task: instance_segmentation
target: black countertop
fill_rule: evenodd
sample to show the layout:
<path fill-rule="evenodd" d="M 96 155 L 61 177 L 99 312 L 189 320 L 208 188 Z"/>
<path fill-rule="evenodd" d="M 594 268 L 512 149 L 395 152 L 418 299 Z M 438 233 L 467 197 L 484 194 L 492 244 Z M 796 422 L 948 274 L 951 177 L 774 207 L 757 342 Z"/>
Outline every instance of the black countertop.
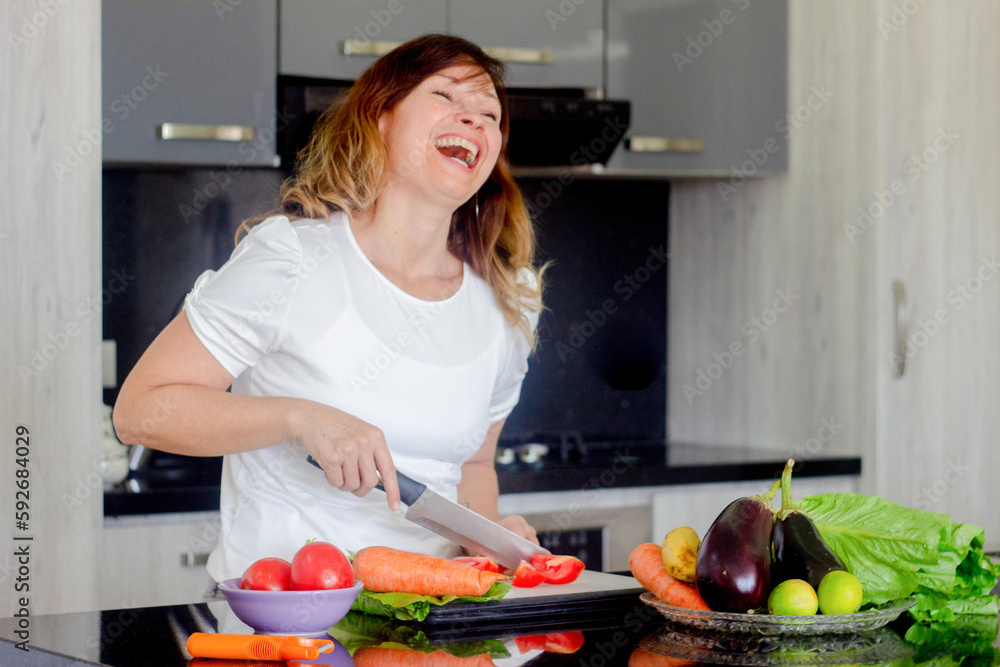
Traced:
<path fill-rule="evenodd" d="M 513 463 L 496 465 L 501 494 L 583 490 L 596 487 L 607 488 L 653 487 L 714 482 L 749 481 L 778 478 L 788 457 L 796 458 L 795 478 L 861 474 L 861 458 L 856 456 L 815 455 L 806 450 L 785 452 L 750 448 L 736 448 L 655 442 L 651 443 L 595 443 L 584 449 L 551 447 L 549 453 L 531 464 L 515 459 Z M 215 511 L 219 509 L 219 485 L 205 479 L 206 475 L 197 475 L 194 482 L 182 481 L 145 486 L 140 492 L 131 491 L 127 482 L 104 494 L 104 516 L 136 515 L 169 512 Z"/>
<path fill-rule="evenodd" d="M 907 622 L 904 618 L 887 627 L 864 632 L 814 637 L 776 637 L 712 633 L 668 623 L 657 611 L 637 600 L 634 606 L 624 606 L 603 615 L 592 612 L 523 619 L 513 622 L 460 623 L 443 628 L 386 621 L 378 629 L 379 639 L 398 643 L 404 636 L 411 646 L 422 646 L 421 665 L 512 665 L 593 667 L 622 666 L 678 667 L 697 664 L 778 665 L 820 665 L 888 663 L 915 665 L 957 664 L 970 651 L 969 644 L 929 649 L 908 645 L 902 638 Z M 115 667 L 153 665 L 165 667 L 281 665 L 285 663 L 191 659 L 184 648 L 192 632 L 251 634 L 251 630 L 233 619 L 224 600 L 181 605 L 49 615 L 29 619 L 27 651 L 17 648 L 18 619 L 0 619 L 0 664 L 7 666 L 30 665 L 104 665 Z M 337 643 L 333 651 L 314 663 L 349 667 L 370 664 L 359 656 L 356 663 L 344 645 Z M 468 652 L 472 646 L 490 650 L 492 656 L 458 659 L 451 654 Z M 984 655 L 981 641 L 975 665 L 996 666 L 1000 654 Z M 574 649 L 570 654 L 541 649 L 544 645 Z M 932 661 L 946 655 L 946 662 Z M 992 639 L 985 638 L 986 652 Z M 415 637 L 417 631 L 424 631 L 424 637 Z"/>

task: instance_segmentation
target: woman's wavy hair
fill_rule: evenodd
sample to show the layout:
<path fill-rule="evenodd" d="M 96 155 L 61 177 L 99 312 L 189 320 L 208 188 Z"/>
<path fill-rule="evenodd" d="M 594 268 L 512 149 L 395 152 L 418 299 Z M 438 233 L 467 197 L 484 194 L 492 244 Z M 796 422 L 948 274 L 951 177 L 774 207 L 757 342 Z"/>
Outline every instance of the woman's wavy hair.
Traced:
<path fill-rule="evenodd" d="M 542 271 L 533 266 L 535 247 L 534 230 L 519 189 L 511 176 L 507 149 L 509 121 L 504 82 L 504 64 L 471 42 L 455 36 L 428 34 L 405 43 L 376 60 L 353 85 L 341 107 L 328 109 L 318 120 L 307 146 L 299 153 L 294 176 L 282 184 L 280 211 L 292 218 L 325 218 L 335 211 L 357 212 L 373 206 L 387 180 L 387 151 L 379 132 L 378 121 L 422 82 L 443 69 L 458 65 L 472 65 L 489 75 L 501 104 L 501 151 L 493 171 L 478 193 L 454 212 L 449 235 L 449 249 L 492 287 L 497 303 L 507 320 L 519 328 L 529 341 L 534 341 L 526 311 L 541 311 Z M 535 279 L 528 282 L 518 280 L 519 271 L 527 269 Z"/>

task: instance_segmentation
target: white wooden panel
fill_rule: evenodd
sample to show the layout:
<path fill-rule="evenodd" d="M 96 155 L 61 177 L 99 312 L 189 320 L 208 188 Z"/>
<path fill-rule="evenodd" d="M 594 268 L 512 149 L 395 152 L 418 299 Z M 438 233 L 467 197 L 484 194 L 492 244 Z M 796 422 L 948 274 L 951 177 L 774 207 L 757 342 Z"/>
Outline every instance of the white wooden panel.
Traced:
<path fill-rule="evenodd" d="M 99 476 L 95 487 L 88 486 L 100 457 L 101 341 L 100 58 L 100 1 L 38 3 L 31 0 L 9 0 L 0 5 L 0 32 L 5 38 L 0 54 L 0 295 L 0 356 L 3 373 L 0 388 L 0 486 L 4 491 L 0 500 L 2 550 L 0 554 L 0 616 L 13 614 L 14 450 L 16 425 L 23 424 L 30 430 L 30 526 L 18 535 L 31 535 L 29 607 L 32 615 L 97 608 L 100 582 L 96 576 L 102 507 Z"/>
<path fill-rule="evenodd" d="M 668 358 L 668 429 L 671 440 L 735 446 L 750 445 L 790 452 L 820 436 L 824 418 L 838 423 L 837 432 L 823 441 L 821 451 L 831 454 L 859 454 L 873 442 L 871 355 L 871 272 L 873 240 L 868 235 L 850 240 L 842 229 L 859 204 L 871 196 L 874 162 L 872 147 L 878 138 L 874 92 L 878 84 L 870 68 L 879 40 L 873 8 L 866 2 L 791 2 L 788 117 L 773 119 L 776 132 L 789 133 L 789 174 L 754 180 L 738 176 L 722 181 L 672 182 L 669 238 L 672 252 L 669 277 Z"/>
<path fill-rule="evenodd" d="M 1000 487 L 995 483 L 1000 471 L 1000 416 L 1000 353 L 1000 268 L 995 261 L 1000 252 L 1000 161 L 996 158 L 1000 143 L 1000 89 L 994 74 L 1000 66 L 1000 48 L 995 29 L 1000 22 L 1000 4 L 993 2 L 961 3 L 927 2 L 886 33 L 878 106 L 884 138 L 880 146 L 878 179 L 872 189 L 882 193 L 898 192 L 877 223 L 878 255 L 876 281 L 880 351 L 875 358 L 880 400 L 878 410 L 877 492 L 891 500 L 951 515 L 954 520 L 985 526 L 990 544 L 1000 544 Z M 894 318 L 890 284 L 897 279 L 906 284 L 910 305 L 910 344 L 903 376 L 895 379 L 888 356 Z M 878 2 L 878 16 L 892 17 L 893 2 Z"/>
<path fill-rule="evenodd" d="M 125 518 L 121 520 L 109 519 L 105 521 L 103 533 L 103 558 L 101 572 L 102 590 L 101 607 L 110 609 L 190 603 L 202 599 L 210 585 L 211 579 L 205 566 L 184 566 L 181 562 L 182 554 L 190 552 L 195 555 L 208 553 L 216 545 L 219 529 L 219 513 L 199 513 L 188 516 L 173 515 L 146 521 Z"/>

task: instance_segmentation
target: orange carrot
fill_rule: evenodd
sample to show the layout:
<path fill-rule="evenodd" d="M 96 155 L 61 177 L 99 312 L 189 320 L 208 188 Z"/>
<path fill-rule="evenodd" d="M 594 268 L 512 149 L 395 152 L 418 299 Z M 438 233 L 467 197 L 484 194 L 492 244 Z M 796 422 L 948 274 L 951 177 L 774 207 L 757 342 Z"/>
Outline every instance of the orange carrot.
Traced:
<path fill-rule="evenodd" d="M 688 609 L 709 610 L 708 606 L 701 597 L 694 586 L 678 580 L 668 573 L 662 563 L 661 546 L 653 543 L 645 543 L 635 547 L 630 556 L 630 569 L 633 575 L 643 586 L 667 604 Z"/>
<path fill-rule="evenodd" d="M 487 654 L 465 657 L 458 657 L 439 650 L 428 653 L 422 653 L 406 648 L 374 647 L 363 647 L 356 650 L 352 656 L 353 664 L 357 667 L 379 667 L 383 666 L 424 667 L 490 667 L 494 665 L 491 657 Z"/>
<path fill-rule="evenodd" d="M 437 557 L 379 546 L 365 547 L 356 553 L 353 562 L 355 577 L 363 582 L 365 588 L 374 592 L 400 592 L 439 597 L 448 595 L 477 597 L 485 595 L 495 581 L 510 578 L 503 574 L 482 571 L 468 565 Z"/>
<path fill-rule="evenodd" d="M 640 647 L 634 649 L 629 658 L 628 667 L 688 667 L 697 664 L 689 660 L 662 655 L 650 652 Z"/>

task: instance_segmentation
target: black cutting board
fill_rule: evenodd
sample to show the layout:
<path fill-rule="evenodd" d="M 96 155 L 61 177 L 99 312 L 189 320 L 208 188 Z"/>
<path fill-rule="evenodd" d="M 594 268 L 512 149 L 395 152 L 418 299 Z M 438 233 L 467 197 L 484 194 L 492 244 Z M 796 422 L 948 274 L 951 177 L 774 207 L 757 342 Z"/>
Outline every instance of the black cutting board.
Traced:
<path fill-rule="evenodd" d="M 642 606 L 638 596 L 645 590 L 633 577 L 585 570 L 574 582 L 558 585 L 544 583 L 532 588 L 513 587 L 502 599 L 483 602 L 469 602 L 455 601 L 439 606 L 432 606 L 423 624 L 501 622 L 513 619 L 524 619 L 538 617 L 554 618 L 568 614 L 615 614 L 627 609 Z"/>

